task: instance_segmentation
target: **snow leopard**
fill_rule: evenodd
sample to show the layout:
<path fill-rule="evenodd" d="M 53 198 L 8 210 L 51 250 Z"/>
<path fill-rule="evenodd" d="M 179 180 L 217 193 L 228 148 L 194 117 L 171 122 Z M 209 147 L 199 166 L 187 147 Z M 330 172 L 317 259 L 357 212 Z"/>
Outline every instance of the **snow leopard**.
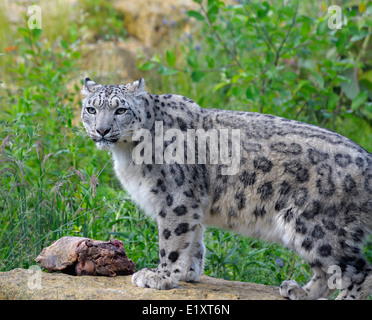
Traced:
<path fill-rule="evenodd" d="M 220 227 L 245 236 L 279 243 L 297 253 L 312 269 L 313 275 L 309 282 L 302 286 L 293 280 L 286 280 L 279 287 L 280 294 L 290 300 L 327 298 L 338 288 L 337 299 L 366 299 L 372 290 L 372 267 L 363 255 L 363 244 L 370 235 L 372 227 L 372 154 L 353 141 L 335 132 L 313 125 L 268 114 L 203 108 L 189 98 L 175 94 L 152 94 L 145 91 L 145 81 L 141 79 L 127 84 L 101 85 L 86 77 L 83 87 L 81 118 L 87 133 L 99 149 L 108 150 L 112 156 L 114 170 L 123 187 L 139 207 L 157 222 L 159 243 L 159 267 L 141 269 L 132 276 L 132 284 L 143 288 L 170 289 L 178 286 L 179 281 L 196 282 L 203 272 L 206 252 L 203 237 L 206 226 Z M 337 279 L 338 287 L 333 285 Z"/>

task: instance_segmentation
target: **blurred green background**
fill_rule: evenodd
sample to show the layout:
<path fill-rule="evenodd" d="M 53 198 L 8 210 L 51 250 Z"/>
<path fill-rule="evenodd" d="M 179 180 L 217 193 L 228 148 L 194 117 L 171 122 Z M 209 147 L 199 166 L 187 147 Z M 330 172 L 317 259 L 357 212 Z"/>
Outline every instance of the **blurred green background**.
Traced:
<path fill-rule="evenodd" d="M 148 92 L 157 94 L 170 92 L 188 96 L 205 108 L 216 108 L 269 113 L 326 127 L 351 138 L 372 153 L 372 1 L 247 1 L 110 0 L 0 1 L 0 69 L 0 271 L 33 265 L 34 259 L 44 246 L 65 235 L 78 235 L 103 240 L 115 237 L 123 241 L 129 257 L 136 262 L 137 268 L 158 266 L 157 226 L 134 206 L 115 178 L 108 153 L 98 150 L 84 132 L 79 117 L 82 80 L 87 76 L 102 84 L 124 83 L 145 77 Z M 241 237 L 228 232 L 210 228 L 206 234 L 207 251 L 205 273 L 227 279 L 277 285 L 290 278 L 305 284 L 311 276 L 310 269 L 298 256 L 278 245 Z M 35 12 L 26 13 L 31 5 L 38 5 L 41 10 L 41 29 L 30 29 L 29 24 L 36 25 Z M 340 17 L 333 11 L 328 13 L 329 6 L 337 4 L 343 10 Z M 372 263 L 372 245 L 370 240 L 365 247 L 367 257 Z"/>

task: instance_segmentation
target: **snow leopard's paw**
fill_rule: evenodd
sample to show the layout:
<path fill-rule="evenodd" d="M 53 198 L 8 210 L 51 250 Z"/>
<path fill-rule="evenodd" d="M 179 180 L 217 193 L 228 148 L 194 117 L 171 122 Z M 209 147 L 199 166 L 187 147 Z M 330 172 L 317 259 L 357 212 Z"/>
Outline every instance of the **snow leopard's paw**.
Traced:
<path fill-rule="evenodd" d="M 165 270 L 153 269 L 144 268 L 132 275 L 132 283 L 138 287 L 147 288 L 152 288 L 160 290 L 165 290 L 170 289 L 176 287 L 178 282 L 175 278 L 171 276 L 170 272 Z"/>
<path fill-rule="evenodd" d="M 308 296 L 306 292 L 296 281 L 292 280 L 286 280 L 280 285 L 279 290 L 280 294 L 285 297 L 291 300 L 306 300 Z"/>
<path fill-rule="evenodd" d="M 181 277 L 180 281 L 191 282 L 196 282 L 199 278 L 201 274 L 202 273 L 198 270 L 197 272 L 195 269 L 191 268 Z"/>

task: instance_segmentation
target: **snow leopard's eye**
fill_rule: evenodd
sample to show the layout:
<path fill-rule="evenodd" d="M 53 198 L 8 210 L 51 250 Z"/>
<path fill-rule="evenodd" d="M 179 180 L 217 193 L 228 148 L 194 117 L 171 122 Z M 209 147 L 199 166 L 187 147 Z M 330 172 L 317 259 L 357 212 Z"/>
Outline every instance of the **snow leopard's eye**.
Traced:
<path fill-rule="evenodd" d="M 86 107 L 87 112 L 90 114 L 96 114 L 96 109 L 92 107 L 88 107 L 87 109 Z"/>
<path fill-rule="evenodd" d="M 118 108 L 117 110 L 116 108 L 115 114 L 118 115 L 124 114 L 128 109 L 126 108 Z"/>

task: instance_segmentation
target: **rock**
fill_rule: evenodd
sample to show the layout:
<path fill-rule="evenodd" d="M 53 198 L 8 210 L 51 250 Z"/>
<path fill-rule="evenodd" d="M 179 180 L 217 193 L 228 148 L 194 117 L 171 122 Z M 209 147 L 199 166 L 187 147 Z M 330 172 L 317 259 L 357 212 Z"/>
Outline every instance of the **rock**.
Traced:
<path fill-rule="evenodd" d="M 181 1 L 177 0 L 114 0 L 114 8 L 124 14 L 124 24 L 126 29 L 130 35 L 135 37 L 145 45 L 154 48 L 161 48 L 170 43 L 174 42 L 174 36 L 183 33 L 191 34 L 196 31 L 195 28 L 194 19 L 189 18 L 186 11 L 193 10 L 200 11 L 200 6 L 192 0 L 185 0 Z M 236 4 L 236 0 L 224 0 L 225 5 Z"/>
<path fill-rule="evenodd" d="M 164 44 L 167 39 L 171 30 L 186 30 L 189 26 L 189 19 L 185 12 L 192 9 L 197 10 L 198 6 L 196 3 L 191 0 L 177 1 L 179 0 L 135 0 L 115 0 L 114 5 L 115 9 L 121 11 L 124 15 L 124 24 L 129 34 L 135 37 L 148 46 L 154 47 L 158 47 Z"/>
<path fill-rule="evenodd" d="M 88 75 L 92 77 L 95 82 L 104 84 L 109 83 L 121 83 L 125 84 L 138 79 L 141 77 L 141 72 L 136 68 L 138 51 L 140 51 L 145 54 L 150 54 L 149 49 L 136 39 L 132 37 L 130 37 L 123 42 L 121 41 L 98 42 L 93 44 L 85 44 L 83 52 L 84 52 L 83 57 L 84 64 L 83 68 L 84 72 L 81 76 L 82 79 Z"/>
<path fill-rule="evenodd" d="M 129 275 L 135 273 L 135 263 L 128 258 L 122 242 L 116 239 L 108 241 L 102 241 L 79 237 L 62 237 L 47 247 L 42 250 L 35 260 L 44 268 L 48 271 L 60 271 L 77 276 L 84 275 L 99 275 L 106 276 Z"/>
<path fill-rule="evenodd" d="M 194 283 L 189 283 L 181 282 L 178 288 L 168 290 L 145 289 L 134 286 L 131 282 L 131 276 L 104 277 L 96 276 L 84 276 L 78 277 L 60 273 L 50 273 L 42 272 L 36 265 L 29 269 L 16 269 L 6 272 L 0 272 L 0 300 L 34 300 L 38 299 L 45 300 L 64 300 L 68 299 L 77 300 L 88 300 L 92 299 L 105 300 L 139 300 L 143 299 L 156 300 L 264 300 L 279 300 L 284 298 L 280 296 L 278 288 L 259 284 L 247 283 L 223 280 L 214 278 L 207 276 L 202 276 L 198 282 Z"/>

